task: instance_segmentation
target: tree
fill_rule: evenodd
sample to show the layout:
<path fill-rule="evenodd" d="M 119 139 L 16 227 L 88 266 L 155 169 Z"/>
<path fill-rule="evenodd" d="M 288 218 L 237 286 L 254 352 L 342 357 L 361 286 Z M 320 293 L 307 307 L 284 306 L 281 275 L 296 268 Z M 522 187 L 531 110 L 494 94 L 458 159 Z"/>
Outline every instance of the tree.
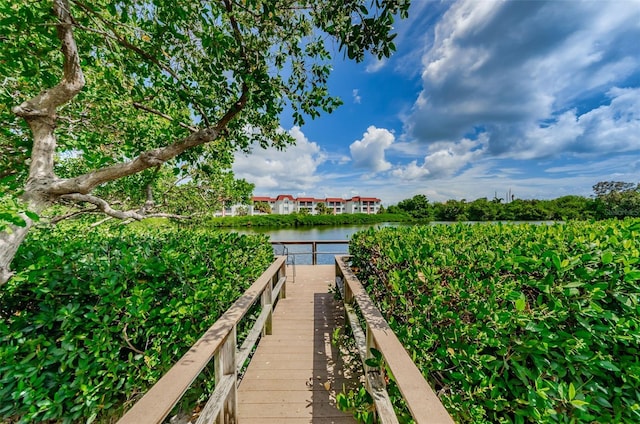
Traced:
<path fill-rule="evenodd" d="M 504 206 L 507 212 L 507 214 L 515 220 L 532 221 L 537 221 L 550 219 L 549 213 L 544 208 L 544 203 L 536 199 L 517 199 L 509 203 Z"/>
<path fill-rule="evenodd" d="M 271 206 L 270 206 L 268 202 L 260 201 L 262 202 L 254 202 L 254 210 L 260 212 L 267 214 L 271 214 L 272 212 Z"/>
<path fill-rule="evenodd" d="M 610 218 L 615 217 L 619 218 L 630 217 L 640 217 L 640 184 L 616 181 L 599 182 L 592 187 L 596 196 L 594 208 L 597 217 L 602 218 Z"/>
<path fill-rule="evenodd" d="M 398 203 L 397 207 L 401 210 L 407 213 L 411 216 L 418 219 L 428 219 L 432 217 L 432 208 L 429 203 L 428 198 L 424 195 L 420 194 L 414 196 L 410 199 L 406 199 Z"/>
<path fill-rule="evenodd" d="M 585 197 L 574 195 L 568 195 L 547 201 L 550 214 L 549 219 L 560 220 L 587 219 L 592 218 L 593 200 Z"/>
<path fill-rule="evenodd" d="M 477 199 L 470 203 L 467 210 L 469 220 L 474 221 L 492 221 L 497 219 L 500 210 L 502 206 L 499 202 L 495 202 L 494 200 L 490 201 L 485 197 Z"/>
<path fill-rule="evenodd" d="M 394 51 L 393 16 L 407 17 L 409 4 L 407 0 L 347 1 L 324 0 L 212 1 L 123 0 L 118 2 L 71 0 L 0 0 L 1 45 L 0 52 L 0 114 L 3 124 L 0 174 L 3 197 L 0 202 L 4 230 L 0 235 L 0 285 L 10 279 L 10 261 L 39 214 L 59 202 L 90 204 L 104 213 L 117 218 L 144 219 L 145 213 L 118 210 L 94 193 L 98 186 L 167 164 L 174 168 L 196 164 L 203 155 L 223 155 L 238 149 L 249 150 L 252 145 L 284 147 L 294 140 L 279 127 L 279 116 L 285 109 L 290 110 L 297 126 L 337 107 L 341 100 L 329 95 L 327 87 L 331 57 L 328 46 L 333 44 L 350 59 L 362 61 L 368 51 L 380 59 Z M 82 155 L 92 170 L 64 178 L 56 173 L 55 163 L 66 155 Z"/>
<path fill-rule="evenodd" d="M 434 212 L 436 220 L 447 221 L 465 221 L 469 219 L 466 214 L 467 206 L 465 199 L 459 201 L 454 199 L 450 199 L 443 203 L 438 203 L 434 205 Z"/>
<path fill-rule="evenodd" d="M 211 214 L 229 204 L 248 204 L 255 186 L 242 179 L 238 180 L 230 169 L 231 160 L 223 161 L 200 157 L 197 165 L 189 166 L 185 164 L 176 169 L 163 165 L 112 181 L 96 188 L 92 194 L 123 210 L 134 211 L 145 216 L 162 216 L 183 219 Z M 56 174 L 63 178 L 91 171 L 83 156 L 65 159 L 56 164 Z M 65 212 L 54 217 L 51 222 L 56 223 L 63 219 L 83 214 L 94 214 L 102 211 L 90 204 L 74 202 L 64 202 L 64 208 L 57 208 Z"/>
<path fill-rule="evenodd" d="M 594 194 L 599 198 L 605 198 L 608 196 L 616 195 L 622 193 L 634 191 L 638 189 L 638 185 L 633 183 L 617 181 L 604 181 L 596 183 L 593 187 Z"/>
<path fill-rule="evenodd" d="M 329 215 L 333 213 L 333 212 L 324 202 L 320 202 L 316 204 L 315 209 L 318 215 Z"/>

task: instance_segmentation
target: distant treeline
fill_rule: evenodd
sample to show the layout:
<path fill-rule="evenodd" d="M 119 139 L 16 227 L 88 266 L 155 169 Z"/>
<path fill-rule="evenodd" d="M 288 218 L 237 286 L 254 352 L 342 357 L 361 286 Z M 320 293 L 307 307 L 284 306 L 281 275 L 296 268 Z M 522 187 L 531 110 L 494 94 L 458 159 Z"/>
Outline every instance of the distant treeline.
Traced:
<path fill-rule="evenodd" d="M 520 220 L 526 221 L 537 220 L 607 219 L 611 218 L 640 217 L 640 184 L 612 181 L 598 183 L 593 186 L 594 196 L 590 198 L 573 195 L 565 196 L 550 200 L 533 200 L 515 199 L 505 203 L 503 199 L 497 198 L 492 199 L 482 198 L 469 202 L 462 200 L 450 200 L 440 203 L 432 203 L 423 195 L 417 195 L 388 208 L 385 212 L 399 214 L 407 214 L 416 219 L 428 221 L 475 221 Z"/>
<path fill-rule="evenodd" d="M 513 199 L 507 202 L 499 198 L 490 199 L 482 198 L 469 202 L 465 200 L 449 200 L 445 202 L 430 202 L 425 195 L 417 195 L 386 208 L 381 208 L 380 213 L 374 215 L 362 214 L 345 214 L 333 215 L 327 214 L 311 215 L 307 213 L 294 213 L 285 215 L 271 214 L 215 218 L 203 218 L 208 226 L 217 227 L 242 227 L 246 226 L 269 227 L 286 227 L 324 225 L 354 225 L 387 222 L 471 221 L 524 221 L 608 219 L 613 218 L 640 217 L 640 184 L 611 181 L 594 184 L 594 197 L 571 195 L 549 200 L 523 199 Z"/>

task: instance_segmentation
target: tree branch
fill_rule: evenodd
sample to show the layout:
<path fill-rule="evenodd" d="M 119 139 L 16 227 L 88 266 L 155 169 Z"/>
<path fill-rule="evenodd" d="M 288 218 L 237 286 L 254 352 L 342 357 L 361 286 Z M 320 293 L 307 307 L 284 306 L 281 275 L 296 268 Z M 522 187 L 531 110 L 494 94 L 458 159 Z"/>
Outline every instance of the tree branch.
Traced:
<path fill-rule="evenodd" d="M 13 169 L 6 169 L 1 171 L 0 172 L 0 179 L 3 178 L 8 177 L 8 176 L 17 174 L 17 171 Z"/>
<path fill-rule="evenodd" d="M 110 216 L 105 217 L 105 218 L 90 225 L 91 228 L 97 227 L 110 220 L 114 218 Z"/>
<path fill-rule="evenodd" d="M 172 117 L 159 111 L 134 101 L 133 106 L 138 109 L 143 110 L 161 117 L 165 119 L 171 121 L 175 121 Z M 178 125 L 191 131 L 192 132 L 196 132 L 198 129 L 182 122 L 178 122 Z"/>
<path fill-rule="evenodd" d="M 241 96 L 227 111 L 214 127 L 201 129 L 191 134 L 180 141 L 167 146 L 150 150 L 142 153 L 131 161 L 110 166 L 73 178 L 56 180 L 47 188 L 47 192 L 54 195 L 66 195 L 70 193 L 86 194 L 99 185 L 126 176 L 131 175 L 152 167 L 160 165 L 170 159 L 191 148 L 211 142 L 217 139 L 230 121 L 245 107 L 248 97 L 248 86 L 243 83 Z"/>
<path fill-rule="evenodd" d="M 71 200 L 77 202 L 86 202 L 94 205 L 104 213 L 110 216 L 121 219 L 128 219 L 141 220 L 146 217 L 134 211 L 122 211 L 114 209 L 104 200 L 98 197 L 85 194 L 75 193 L 70 194 L 66 194 L 60 197 L 63 199 Z"/>
<path fill-rule="evenodd" d="M 29 174 L 30 179 L 41 177 L 53 177 L 54 160 L 57 141 L 54 134 L 56 115 L 56 108 L 70 101 L 85 85 L 85 79 L 81 68 L 79 55 L 73 32 L 73 19 L 70 14 L 68 0 L 53 0 L 53 11 L 58 18 L 57 29 L 57 36 L 61 43 L 61 49 L 63 56 L 63 78 L 57 85 L 52 88 L 44 90 L 34 97 L 11 109 L 14 114 L 26 120 L 30 127 L 33 134 L 34 142 L 31 155 L 32 159 Z"/>
<path fill-rule="evenodd" d="M 238 100 L 231 106 L 225 114 L 218 122 L 216 125 L 217 131 L 222 131 L 227 125 L 246 105 L 248 98 L 248 89 L 247 85 L 243 81 L 242 86 L 242 91 L 241 95 Z"/>
<path fill-rule="evenodd" d="M 126 343 L 130 349 L 137 353 L 144 355 L 144 352 L 140 350 L 133 346 L 130 339 L 127 334 L 127 329 L 128 323 L 126 323 L 122 331 L 123 337 Z"/>
<path fill-rule="evenodd" d="M 98 185 L 121 178 L 125 176 L 131 175 L 152 167 L 160 165 L 170 159 L 191 148 L 213 141 L 218 138 L 221 131 L 217 128 L 206 128 L 195 132 L 177 142 L 167 146 L 146 151 L 142 153 L 131 161 L 110 166 L 76 177 L 68 179 L 61 179 L 54 181 L 46 190 L 53 195 L 65 195 L 71 193 L 87 194 Z"/>
<path fill-rule="evenodd" d="M 188 220 L 192 219 L 192 216 L 188 216 L 175 214 L 163 213 L 153 213 L 151 214 L 145 215 L 145 218 L 168 218 L 182 220 Z"/>
<path fill-rule="evenodd" d="M 99 211 L 99 209 L 97 208 L 86 208 L 88 209 L 83 209 L 78 211 L 72 212 L 64 215 L 53 217 L 50 221 L 51 224 L 55 225 L 60 222 L 64 220 L 68 219 L 87 213 L 95 213 Z"/>
<path fill-rule="evenodd" d="M 74 201 L 75 202 L 82 202 L 91 203 L 97 207 L 93 209 L 86 209 L 79 211 L 57 218 L 57 222 L 70 217 L 85 213 L 94 213 L 101 211 L 110 217 L 93 225 L 98 225 L 111 218 L 116 218 L 124 220 L 132 220 L 139 221 L 148 218 L 152 218 L 157 217 L 184 220 L 192 219 L 188 216 L 166 213 L 156 213 L 146 214 L 133 210 L 123 211 L 112 208 L 108 202 L 96 196 L 76 193 L 61 195 L 61 199 Z"/>
<path fill-rule="evenodd" d="M 57 107 L 71 100 L 85 85 L 85 81 L 81 66 L 77 46 L 72 32 L 73 20 L 70 14 L 68 0 L 54 0 L 54 12 L 59 20 L 57 27 L 57 35 L 62 44 L 61 49 L 63 56 L 63 78 L 59 84 L 48 90 L 44 90 L 34 98 L 26 101 L 12 109 L 16 115 L 25 118 L 53 116 Z"/>
<path fill-rule="evenodd" d="M 169 74 L 185 91 L 189 91 L 188 85 L 182 81 L 178 74 L 170 67 L 162 63 L 153 56 L 137 46 L 133 44 L 117 33 L 112 23 L 103 17 L 97 12 L 87 5 L 77 0 L 72 0 L 75 4 L 88 13 L 94 16 L 104 24 L 112 33 L 109 33 L 95 29 L 77 25 L 81 29 L 99 34 L 118 42 L 120 45 L 144 58 Z M 194 102 L 193 105 L 199 112 L 206 126 L 210 126 L 208 118 L 198 103 Z"/>

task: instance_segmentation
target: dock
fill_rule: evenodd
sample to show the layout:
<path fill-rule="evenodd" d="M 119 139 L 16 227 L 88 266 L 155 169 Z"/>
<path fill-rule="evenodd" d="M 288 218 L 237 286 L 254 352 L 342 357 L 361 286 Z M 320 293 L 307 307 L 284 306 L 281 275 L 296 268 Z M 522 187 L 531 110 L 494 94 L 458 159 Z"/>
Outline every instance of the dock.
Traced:
<path fill-rule="evenodd" d="M 162 424 L 193 382 L 211 361 L 215 369 L 215 387 L 206 404 L 194 412 L 189 422 L 197 424 L 269 423 L 298 424 L 356 423 L 349 413 L 341 412 L 336 405 L 336 394 L 365 388 L 373 401 L 366 413 L 373 413 L 380 424 L 400 424 L 386 388 L 387 376 L 391 376 L 416 424 L 453 424 L 453 420 L 364 289 L 344 257 L 335 255 L 335 265 L 287 265 L 287 256 L 278 256 L 268 268 L 158 381 L 150 390 L 127 411 L 117 424 Z M 249 318 L 254 321 L 250 331 L 242 337 L 241 344 L 237 341 L 238 324 L 256 304 L 261 306 L 259 315 Z M 377 364 L 369 361 L 375 355 Z"/>
<path fill-rule="evenodd" d="M 287 269 L 287 297 L 280 300 L 273 316 L 272 334 L 262 338 L 248 367 L 238 387 L 238 421 L 244 424 L 258 423 L 265 424 L 275 423 L 290 424 L 299 423 L 328 424 L 356 423 L 351 415 L 339 411 L 335 405 L 335 395 L 347 387 L 354 387 L 354 379 L 347 378 L 338 348 L 332 341 L 336 328 L 344 328 L 344 311 L 341 300 L 335 300 L 331 290 L 335 280 L 334 265 L 297 265 L 295 274 Z"/>

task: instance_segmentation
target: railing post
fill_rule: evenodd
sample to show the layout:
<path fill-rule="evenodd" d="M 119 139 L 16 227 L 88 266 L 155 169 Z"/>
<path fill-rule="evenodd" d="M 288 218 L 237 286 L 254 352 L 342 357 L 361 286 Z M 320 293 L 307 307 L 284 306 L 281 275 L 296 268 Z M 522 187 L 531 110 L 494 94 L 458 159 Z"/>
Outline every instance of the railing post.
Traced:
<path fill-rule="evenodd" d="M 340 268 L 340 274 L 342 277 L 343 296 L 343 300 L 345 307 L 344 315 L 345 331 L 345 335 L 352 335 L 353 333 L 350 324 L 349 326 L 349 321 L 347 305 L 352 306 L 354 302 L 354 298 L 353 293 L 349 285 L 347 280 L 342 272 Z"/>
<path fill-rule="evenodd" d="M 344 299 L 344 303 L 347 304 L 353 304 L 354 302 L 354 296 L 350 286 L 346 280 L 347 279 L 343 277 L 343 283 Z"/>
<path fill-rule="evenodd" d="M 216 385 L 222 382 L 222 376 L 233 375 L 233 385 L 231 390 L 224 402 L 224 404 L 217 418 L 217 424 L 235 424 L 237 421 L 237 378 L 236 355 L 236 326 L 234 325 L 226 340 L 215 356 L 215 373 Z"/>
<path fill-rule="evenodd" d="M 374 347 L 374 343 L 370 328 L 370 327 L 367 323 L 366 328 L 366 360 L 370 359 L 374 357 L 370 348 Z M 364 367 L 364 373 L 366 377 L 370 372 L 375 371 L 368 365 L 367 365 L 365 360 Z M 365 382 L 366 388 L 369 393 L 372 393 L 372 388 L 370 384 L 370 379 L 365 377 Z"/>
<path fill-rule="evenodd" d="M 313 241 L 312 244 L 312 265 L 317 265 L 317 245 L 316 241 Z"/>
<path fill-rule="evenodd" d="M 280 298 L 285 300 L 286 296 L 286 289 L 287 285 L 286 276 L 286 262 L 284 262 L 278 272 L 278 280 L 283 277 L 285 277 L 285 281 L 280 291 Z"/>
<path fill-rule="evenodd" d="M 261 296 L 261 305 L 263 309 L 268 308 L 269 312 L 262 332 L 263 336 L 272 334 L 272 326 L 273 304 L 272 294 L 273 290 L 273 278 L 270 278 L 268 283 L 265 288 Z"/>

